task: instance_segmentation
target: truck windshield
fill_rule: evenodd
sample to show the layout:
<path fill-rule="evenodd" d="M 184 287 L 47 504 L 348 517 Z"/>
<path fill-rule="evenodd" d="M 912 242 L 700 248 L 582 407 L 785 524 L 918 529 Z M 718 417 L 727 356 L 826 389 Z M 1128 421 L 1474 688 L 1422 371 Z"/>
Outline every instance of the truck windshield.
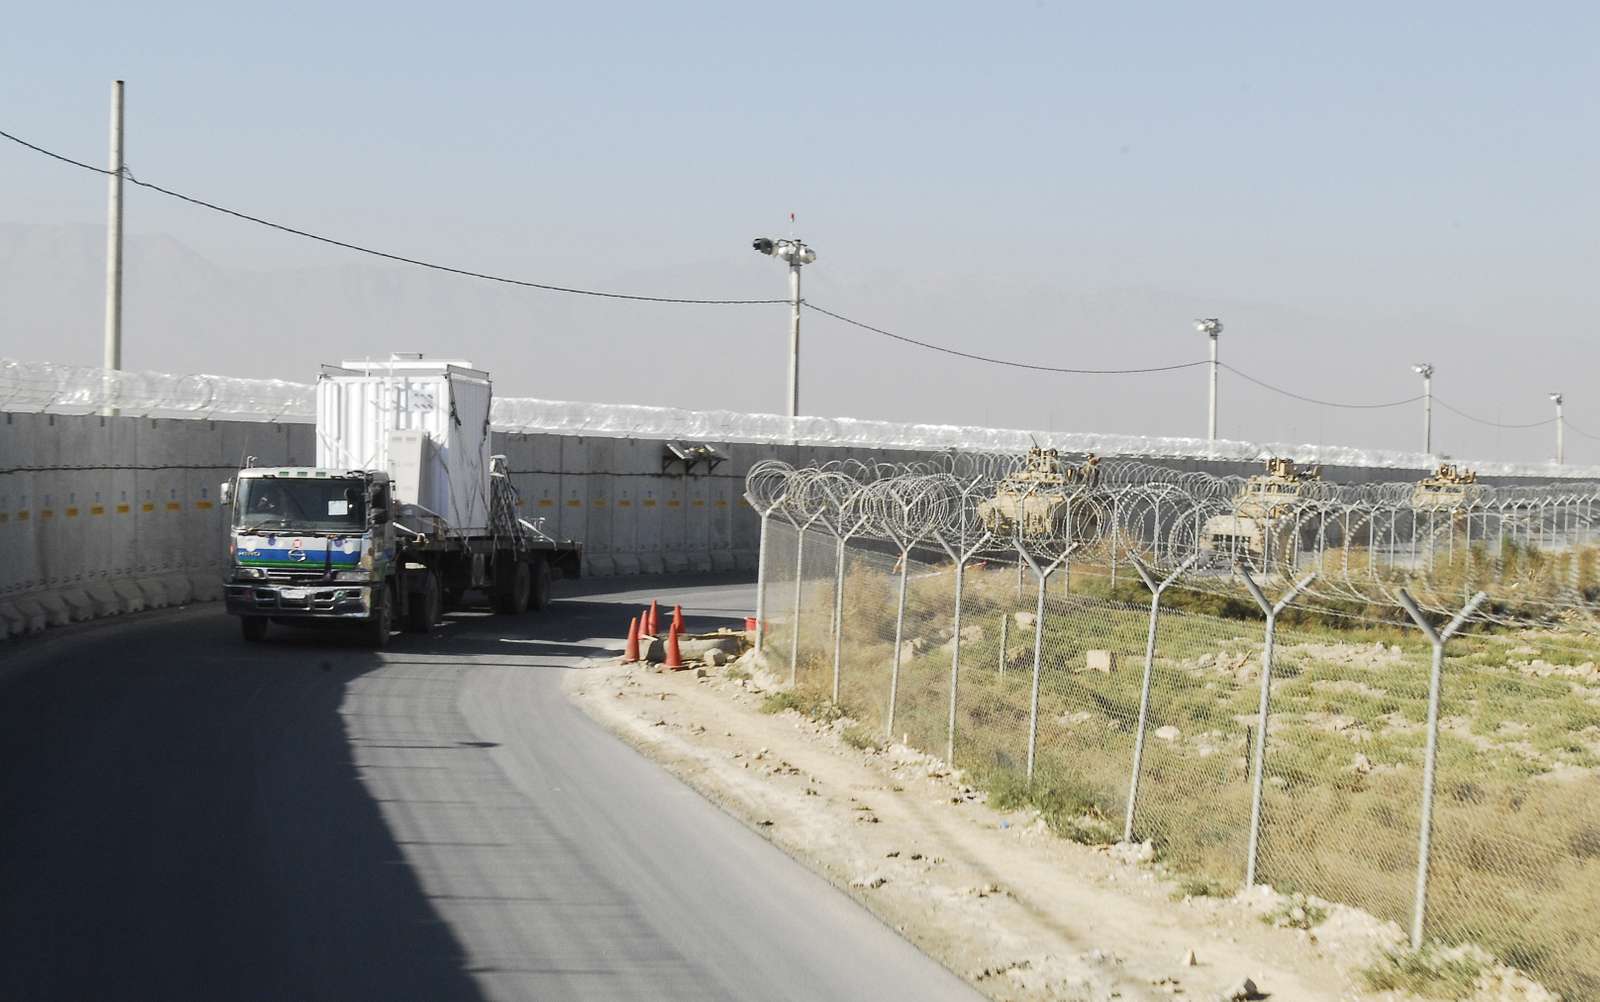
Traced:
<path fill-rule="evenodd" d="M 365 527 L 365 491 L 362 481 L 346 479 L 245 478 L 240 480 L 235 509 L 235 526 L 239 528 L 282 529 L 316 532 L 362 532 Z"/>

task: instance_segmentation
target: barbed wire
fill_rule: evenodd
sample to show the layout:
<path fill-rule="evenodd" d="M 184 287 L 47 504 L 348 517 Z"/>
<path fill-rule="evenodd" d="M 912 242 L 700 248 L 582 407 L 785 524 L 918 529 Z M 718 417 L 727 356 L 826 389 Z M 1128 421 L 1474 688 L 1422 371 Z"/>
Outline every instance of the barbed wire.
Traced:
<path fill-rule="evenodd" d="M 1031 454 L 953 453 L 912 464 L 839 463 L 797 468 L 774 460 L 755 465 L 747 478 L 747 496 L 760 514 L 781 516 L 798 528 L 823 527 L 836 536 L 873 537 L 904 553 L 923 548 L 976 557 L 1104 567 L 1134 561 L 1163 574 L 1182 569 L 1182 587 L 1238 597 L 1244 594 L 1243 574 L 1261 583 L 1284 585 L 1315 573 L 1301 607 L 1321 606 L 1359 617 L 1367 606 L 1397 609 L 1402 588 L 1427 612 L 1453 616 L 1467 596 L 1481 590 L 1489 596 L 1471 618 L 1499 626 L 1600 626 L 1595 599 L 1600 596 L 1600 484 L 1587 482 L 1538 485 L 1489 485 L 1449 468 L 1419 482 L 1336 484 L 1277 460 L 1256 476 L 1218 476 L 1132 460 L 1074 459 L 1035 449 Z"/>

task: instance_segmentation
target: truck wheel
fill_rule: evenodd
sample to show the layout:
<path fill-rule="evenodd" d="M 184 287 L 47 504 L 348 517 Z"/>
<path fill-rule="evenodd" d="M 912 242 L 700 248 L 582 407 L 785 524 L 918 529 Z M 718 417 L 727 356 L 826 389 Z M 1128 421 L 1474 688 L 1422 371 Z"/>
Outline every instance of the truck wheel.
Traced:
<path fill-rule="evenodd" d="M 497 591 L 495 598 L 497 611 L 504 614 L 519 615 L 527 611 L 532 591 L 532 576 L 526 561 L 515 560 L 510 570 L 505 573 L 503 585 Z"/>
<path fill-rule="evenodd" d="M 243 639 L 250 642 L 260 642 L 264 640 L 267 634 L 269 618 L 260 616 L 242 616 L 240 620 L 241 632 Z"/>
<path fill-rule="evenodd" d="M 411 594 L 408 611 L 407 628 L 410 632 L 428 634 L 440 618 L 441 596 L 436 574 L 429 570 L 423 576 L 423 587 Z"/>
<path fill-rule="evenodd" d="M 383 648 L 388 644 L 392 626 L 392 605 L 393 591 L 385 588 L 378 605 L 364 625 L 367 643 L 374 648 Z"/>
<path fill-rule="evenodd" d="M 532 579 L 532 587 L 530 599 L 530 607 L 535 610 L 543 610 L 549 605 L 551 597 L 552 574 L 548 561 L 541 553 L 533 558 L 531 575 Z"/>

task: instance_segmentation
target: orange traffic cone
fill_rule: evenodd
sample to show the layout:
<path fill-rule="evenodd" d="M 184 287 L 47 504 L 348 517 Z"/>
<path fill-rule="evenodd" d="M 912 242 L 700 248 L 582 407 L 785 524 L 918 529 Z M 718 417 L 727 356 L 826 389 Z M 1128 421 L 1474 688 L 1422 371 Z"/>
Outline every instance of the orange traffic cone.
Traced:
<path fill-rule="evenodd" d="M 649 609 L 649 633 L 653 636 L 659 634 L 659 607 L 656 600 L 652 600 Z"/>
<path fill-rule="evenodd" d="M 677 629 L 672 629 L 667 637 L 664 667 L 670 670 L 680 669 L 684 667 L 680 651 Z"/>
<path fill-rule="evenodd" d="M 624 662 L 636 662 L 640 660 L 640 634 L 638 618 L 631 618 L 629 627 L 624 657 Z"/>
<path fill-rule="evenodd" d="M 684 625 L 681 605 L 674 605 L 673 614 L 671 624 L 672 630 L 679 633 L 684 632 Z"/>
<path fill-rule="evenodd" d="M 655 632 L 650 622 L 650 609 L 644 608 L 638 618 L 639 629 L 642 636 L 654 636 Z"/>

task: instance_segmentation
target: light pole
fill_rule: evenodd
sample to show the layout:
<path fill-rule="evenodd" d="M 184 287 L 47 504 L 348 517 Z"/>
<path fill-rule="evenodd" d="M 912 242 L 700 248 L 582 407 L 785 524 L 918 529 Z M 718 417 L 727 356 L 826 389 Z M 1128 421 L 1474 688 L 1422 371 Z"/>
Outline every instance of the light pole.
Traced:
<path fill-rule="evenodd" d="M 759 236 L 752 241 L 752 248 L 760 253 L 780 258 L 789 264 L 790 272 L 791 312 L 790 337 L 788 409 L 790 419 L 798 417 L 799 391 L 799 348 L 801 301 L 800 267 L 816 260 L 816 252 L 798 239 L 773 239 Z"/>
<path fill-rule="evenodd" d="M 1549 393 L 1549 399 L 1555 404 L 1556 414 L 1556 456 L 1555 461 L 1557 465 L 1562 465 L 1564 461 L 1564 440 L 1563 395 L 1558 392 Z"/>
<path fill-rule="evenodd" d="M 108 188 L 108 217 L 105 322 L 103 366 L 108 372 L 106 379 L 110 381 L 109 371 L 119 370 L 121 366 L 122 263 L 123 181 L 124 156 L 123 149 L 123 101 L 124 81 L 117 80 L 112 83 Z M 116 409 L 108 405 L 101 412 L 108 416 L 117 414 Z M 105 389 L 109 398 L 115 386 L 108 385 Z"/>
<path fill-rule="evenodd" d="M 1422 376 L 1423 386 L 1424 416 L 1423 420 L 1424 440 L 1424 455 L 1432 456 L 1431 441 L 1431 377 L 1435 368 L 1429 363 L 1423 362 L 1412 366 L 1414 372 Z"/>
<path fill-rule="evenodd" d="M 1208 336 L 1210 353 L 1209 372 L 1208 437 L 1208 455 L 1215 456 L 1215 441 L 1217 436 L 1218 336 L 1223 329 L 1222 323 L 1216 318 L 1195 319 L 1196 330 Z"/>

